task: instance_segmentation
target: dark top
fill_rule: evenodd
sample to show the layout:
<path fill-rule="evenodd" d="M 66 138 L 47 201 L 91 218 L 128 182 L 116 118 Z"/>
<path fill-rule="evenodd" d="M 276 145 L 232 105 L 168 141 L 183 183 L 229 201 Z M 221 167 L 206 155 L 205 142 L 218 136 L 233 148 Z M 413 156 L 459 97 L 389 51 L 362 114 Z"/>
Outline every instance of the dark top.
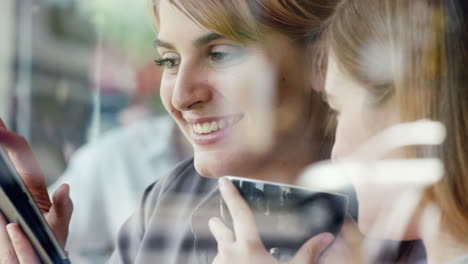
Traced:
<path fill-rule="evenodd" d="M 108 262 L 112 264 L 149 263 L 178 264 L 200 264 L 211 263 L 213 258 L 216 254 L 216 243 L 208 229 L 208 220 L 214 216 L 219 216 L 220 198 L 217 186 L 217 180 L 200 176 L 194 168 L 193 157 L 179 164 L 168 177 L 164 177 L 148 187 L 144 194 L 140 208 L 134 214 L 123 226 L 119 233 L 116 249 Z M 351 215 L 356 216 L 357 210 L 355 199 L 350 201 Z"/>

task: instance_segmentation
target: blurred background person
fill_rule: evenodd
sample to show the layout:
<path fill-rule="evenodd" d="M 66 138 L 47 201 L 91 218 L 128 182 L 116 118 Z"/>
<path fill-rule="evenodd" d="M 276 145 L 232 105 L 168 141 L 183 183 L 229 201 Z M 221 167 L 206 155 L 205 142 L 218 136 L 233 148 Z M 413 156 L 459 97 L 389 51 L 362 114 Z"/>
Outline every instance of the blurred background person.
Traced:
<path fill-rule="evenodd" d="M 90 104 L 92 105 L 86 137 L 90 141 L 71 154 L 65 172 L 49 188 L 51 194 L 64 183 L 71 184 L 70 196 L 74 203 L 74 212 L 70 224 L 68 250 L 74 263 L 102 263 L 107 260 L 113 250 L 119 228 L 137 207 L 147 186 L 170 171 L 178 163 L 192 154 L 191 147 L 185 139 L 173 120 L 160 109 L 159 89 L 162 72 L 152 61 L 148 63 L 128 50 L 138 47 L 127 44 L 116 45 L 111 41 L 125 33 L 124 28 L 116 28 L 115 36 L 107 36 L 109 28 L 101 25 L 103 32 L 92 51 L 91 65 L 88 71 L 92 96 Z M 118 14 L 112 14 L 102 19 L 110 20 Z"/>
<path fill-rule="evenodd" d="M 161 72 L 154 64 L 152 56 L 154 33 L 149 22 L 147 0 L 130 1 L 132 2 L 101 0 L 94 1 L 58 0 L 35 1 L 25 0 L 5 0 L 0 4 L 2 15 L 0 19 L 3 35 L 0 46 L 0 115 L 11 129 L 27 138 L 37 156 L 51 190 L 66 182 L 76 186 L 71 192 L 79 218 L 73 219 L 70 233 L 76 243 L 70 243 L 70 253 L 77 263 L 100 263 L 113 248 L 113 241 L 119 227 L 138 204 L 145 187 L 170 170 L 179 161 L 190 155 L 191 151 L 172 120 L 165 111 L 159 96 L 159 86 Z M 95 225 L 91 225 L 88 218 L 96 215 L 104 216 Z"/>
<path fill-rule="evenodd" d="M 0 113 L 8 127 L 25 137 L 30 143 L 46 173 L 48 185 L 53 182 L 62 174 L 72 153 L 81 146 L 97 138 L 106 131 L 127 122 L 122 110 L 134 108 L 145 109 L 133 119 L 167 114 L 163 109 L 154 78 L 161 78 L 154 67 L 155 76 L 149 78 L 148 65 L 153 63 L 153 58 L 147 54 L 155 53 L 152 44 L 154 32 L 147 18 L 148 9 L 146 0 L 137 0 L 132 3 L 103 0 L 92 1 L 58 0 L 37 1 L 23 0 L 18 1 L 6 0 L 2 2 L 2 26 L 5 33 L 0 42 L 1 62 L 1 103 Z"/>
<path fill-rule="evenodd" d="M 70 196 L 74 203 L 74 213 L 71 220 L 69 234 L 69 241 L 67 248 L 74 263 L 102 263 L 107 260 L 113 250 L 118 231 L 121 226 L 137 207 L 142 197 L 143 191 L 153 182 L 171 171 L 176 164 L 192 154 L 192 149 L 172 119 L 168 115 L 153 116 L 146 101 L 137 100 L 146 96 L 150 97 L 159 96 L 160 72 L 153 63 L 151 68 L 144 68 L 143 72 L 138 75 L 139 84 L 154 87 L 149 91 L 139 87 L 137 91 L 145 93 L 136 95 L 129 107 L 122 110 L 118 117 L 123 117 L 122 126 L 106 131 L 95 140 L 81 147 L 72 155 L 67 168 L 62 176 L 48 188 L 51 194 L 64 183 L 71 185 Z M 145 83 L 140 82 L 145 79 Z"/>
<path fill-rule="evenodd" d="M 143 192 L 150 184 L 173 169 L 178 162 L 191 155 L 191 150 L 173 122 L 169 117 L 157 117 L 142 121 L 127 127 L 118 128 L 106 133 L 96 142 L 88 144 L 75 151 L 65 172 L 56 182 L 49 187 L 51 193 L 64 183 L 71 184 L 70 196 L 74 202 L 74 213 L 70 224 L 69 241 L 67 248 L 74 263 L 103 263 L 109 256 L 113 249 L 118 230 L 125 221 L 138 206 Z"/>

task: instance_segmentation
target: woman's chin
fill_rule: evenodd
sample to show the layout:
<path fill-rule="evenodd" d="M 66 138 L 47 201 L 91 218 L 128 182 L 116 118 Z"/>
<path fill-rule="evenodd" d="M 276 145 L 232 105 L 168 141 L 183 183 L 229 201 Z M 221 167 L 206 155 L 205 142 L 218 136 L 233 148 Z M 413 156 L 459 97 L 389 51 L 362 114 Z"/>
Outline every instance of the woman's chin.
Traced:
<path fill-rule="evenodd" d="M 240 155 L 239 152 L 219 151 L 195 151 L 194 156 L 194 163 L 196 171 L 202 176 L 210 178 L 219 178 L 225 176 L 245 176 L 245 172 L 250 170 L 247 168 L 251 167 L 252 161 L 244 156 L 246 155 Z"/>

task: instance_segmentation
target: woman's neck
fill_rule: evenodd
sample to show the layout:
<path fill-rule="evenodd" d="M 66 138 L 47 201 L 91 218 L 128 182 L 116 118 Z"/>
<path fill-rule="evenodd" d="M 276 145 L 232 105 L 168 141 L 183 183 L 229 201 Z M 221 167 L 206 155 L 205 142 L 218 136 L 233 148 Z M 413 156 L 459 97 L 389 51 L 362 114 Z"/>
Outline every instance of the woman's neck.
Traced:
<path fill-rule="evenodd" d="M 256 171 L 253 175 L 249 175 L 249 177 L 257 179 L 262 180 L 277 182 L 288 184 L 294 184 L 296 181 L 299 175 L 304 169 L 304 168 L 313 163 L 318 161 L 319 159 L 318 155 L 307 151 L 301 151 L 297 152 L 292 152 L 288 155 L 284 155 L 266 160 L 262 162 L 265 166 L 256 169 Z"/>
<path fill-rule="evenodd" d="M 273 155 L 269 155 L 259 162 L 258 164 L 264 164 L 255 168 L 255 173 L 253 174 L 249 173 L 247 177 L 263 180 L 290 184 L 294 184 L 299 175 L 307 166 L 319 161 L 330 158 L 330 154 L 326 150 L 327 142 L 321 136 L 317 136 L 318 132 L 308 128 L 305 132 L 283 144 L 278 145 L 272 151 Z"/>
<path fill-rule="evenodd" d="M 441 264 L 446 263 L 457 258 L 468 254 L 468 243 L 457 240 L 456 238 L 447 231 L 441 223 L 440 218 L 440 211 L 429 206 L 424 212 L 421 219 L 420 231 L 420 236 L 423 241 L 426 248 L 428 264 Z"/>
<path fill-rule="evenodd" d="M 293 164 L 283 163 L 276 166 L 269 166 L 259 171 L 255 174 L 253 178 L 261 180 L 276 182 L 288 184 L 294 184 L 299 174 L 306 165 L 299 166 L 298 164 Z"/>

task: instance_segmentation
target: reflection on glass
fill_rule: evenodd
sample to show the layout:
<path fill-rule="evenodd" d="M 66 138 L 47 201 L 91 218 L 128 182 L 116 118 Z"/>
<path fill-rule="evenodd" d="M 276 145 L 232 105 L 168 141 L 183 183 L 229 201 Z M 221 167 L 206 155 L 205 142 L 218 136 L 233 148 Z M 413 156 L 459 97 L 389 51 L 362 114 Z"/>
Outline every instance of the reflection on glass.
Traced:
<path fill-rule="evenodd" d="M 210 263 L 217 255 L 221 264 L 226 264 L 223 254 L 237 261 L 259 259 L 269 262 L 289 260 L 308 239 L 324 230 L 335 235 L 332 243 L 320 257 L 324 263 L 451 263 L 463 263 L 468 247 L 468 189 L 466 157 L 467 131 L 467 6 L 463 0 L 239 0 L 225 1 L 215 0 L 61 1 L 3 0 L 0 4 L 0 32 L 4 33 L 0 43 L 0 115 L 9 129 L 23 136 L 30 144 L 43 171 L 50 193 L 69 182 L 76 211 L 71 221 L 68 249 L 74 263 L 103 263 L 116 247 L 117 253 L 110 262 Z M 250 210 L 236 216 L 221 195 L 217 178 L 230 176 Z M 209 225 L 211 217 L 219 217 L 234 235 L 230 246 L 223 246 Z M 233 227 L 252 211 L 256 229 L 243 224 L 252 236 L 243 241 L 242 232 Z M 228 251 L 243 242 L 257 246 L 250 250 Z"/>

